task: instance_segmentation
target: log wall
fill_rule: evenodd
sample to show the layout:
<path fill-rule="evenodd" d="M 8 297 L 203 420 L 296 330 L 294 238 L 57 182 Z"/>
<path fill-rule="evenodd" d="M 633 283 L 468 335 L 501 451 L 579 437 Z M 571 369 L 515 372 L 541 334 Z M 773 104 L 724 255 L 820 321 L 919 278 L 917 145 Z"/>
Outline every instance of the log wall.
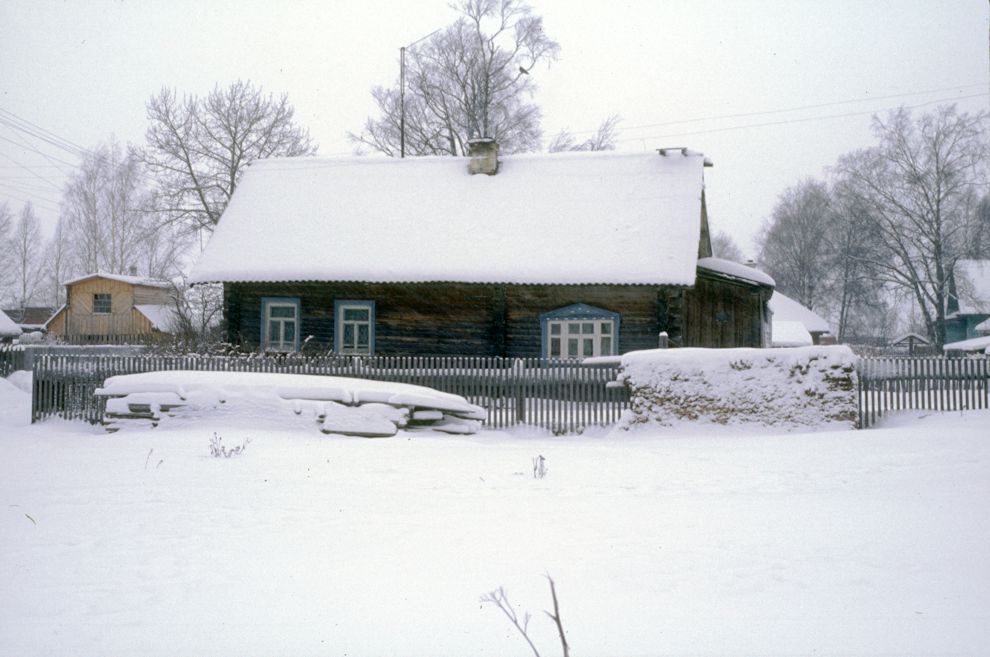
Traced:
<path fill-rule="evenodd" d="M 334 301 L 375 301 L 375 353 L 390 355 L 464 355 L 535 358 L 541 356 L 541 314 L 580 302 L 620 314 L 619 353 L 657 347 L 659 333 L 666 330 L 674 346 L 760 346 L 762 303 L 770 295 L 748 292 L 746 286 L 712 280 L 703 282 L 694 290 L 671 286 L 629 285 L 514 285 L 510 284 L 297 282 L 291 283 L 227 283 L 224 290 L 228 340 L 254 350 L 260 343 L 261 303 L 263 297 L 299 298 L 301 310 L 301 341 L 312 335 L 305 349 L 331 350 L 334 343 Z M 729 308 L 734 319 L 728 327 L 691 326 L 692 322 L 715 322 L 715 311 L 704 310 L 715 299 L 719 301 L 718 309 Z"/>

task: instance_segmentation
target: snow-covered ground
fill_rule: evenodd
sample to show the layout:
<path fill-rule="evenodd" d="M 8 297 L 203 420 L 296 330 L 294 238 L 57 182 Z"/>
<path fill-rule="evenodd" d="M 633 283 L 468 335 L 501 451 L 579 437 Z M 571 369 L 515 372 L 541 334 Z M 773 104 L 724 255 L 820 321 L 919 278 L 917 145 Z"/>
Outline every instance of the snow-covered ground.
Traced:
<path fill-rule="evenodd" d="M 409 433 L 378 440 L 324 436 L 310 427 L 281 427 L 260 417 L 193 420 L 109 435 L 87 425 L 55 421 L 29 426 L 29 398 L 21 375 L 0 382 L 0 656 L 211 655 L 253 656 L 530 655 L 531 651 L 499 611 L 478 598 L 501 585 L 519 610 L 533 612 L 529 630 L 544 657 L 561 654 L 553 625 L 542 611 L 552 607 L 544 573 L 554 577 L 572 656 L 987 655 L 990 644 L 990 441 L 990 413 L 899 415 L 872 430 L 773 435 L 681 426 L 627 433 L 553 437 L 535 430 L 485 431 L 469 437 Z M 214 431 L 229 448 L 251 440 L 242 454 L 226 459 L 209 456 Z M 532 458 L 544 455 L 549 472 L 542 480 L 532 477 Z"/>

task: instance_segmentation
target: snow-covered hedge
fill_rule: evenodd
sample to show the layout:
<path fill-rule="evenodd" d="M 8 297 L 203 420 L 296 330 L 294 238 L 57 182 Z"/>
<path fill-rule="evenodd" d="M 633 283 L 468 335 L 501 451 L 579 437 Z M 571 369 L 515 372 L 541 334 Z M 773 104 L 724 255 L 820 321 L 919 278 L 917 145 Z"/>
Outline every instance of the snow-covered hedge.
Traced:
<path fill-rule="evenodd" d="M 620 424 L 626 429 L 642 424 L 672 425 L 685 420 L 724 424 L 744 424 L 774 426 L 813 426 L 842 424 L 854 428 L 858 414 L 855 356 L 848 347 L 839 346 L 775 349 L 675 349 L 632 352 L 622 356 L 620 379 L 631 391 L 631 403 Z"/>

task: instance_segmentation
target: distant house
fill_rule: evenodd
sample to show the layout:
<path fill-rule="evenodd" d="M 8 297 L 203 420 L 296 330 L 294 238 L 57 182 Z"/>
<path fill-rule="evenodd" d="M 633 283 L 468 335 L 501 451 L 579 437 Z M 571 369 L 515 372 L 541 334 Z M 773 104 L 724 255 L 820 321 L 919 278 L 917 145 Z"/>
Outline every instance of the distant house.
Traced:
<path fill-rule="evenodd" d="M 980 329 L 990 317 L 990 260 L 967 260 L 957 260 L 952 273 L 950 296 L 948 303 L 946 322 L 946 343 L 968 340 L 982 335 Z"/>
<path fill-rule="evenodd" d="M 911 355 L 918 353 L 928 353 L 932 346 L 931 340 L 919 334 L 911 332 L 894 338 L 890 343 L 890 348 L 896 351 L 906 352 Z"/>
<path fill-rule="evenodd" d="M 659 333 L 666 332 L 673 346 L 758 347 L 767 344 L 769 333 L 767 302 L 773 290 L 773 279 L 755 270 L 711 257 L 703 175 L 706 158 L 685 148 L 636 154 L 584 153 L 499 157 L 493 141 L 473 142 L 471 158 L 290 158 L 259 161 L 249 167 L 192 274 L 191 281 L 223 283 L 227 339 L 247 347 L 275 351 L 298 351 L 304 343 L 343 354 L 431 355 L 581 358 L 657 347 Z"/>
<path fill-rule="evenodd" d="M 57 310 L 45 326 L 51 334 L 73 343 L 117 343 L 144 340 L 155 335 L 169 332 L 174 302 L 171 284 L 167 281 L 117 274 L 95 273 L 65 282 L 67 303 Z"/>
<path fill-rule="evenodd" d="M 9 317 L 25 332 L 32 331 L 43 331 L 46 324 L 53 314 L 54 309 L 50 307 L 41 307 L 29 306 L 29 307 L 5 309 L 3 311 Z"/>
<path fill-rule="evenodd" d="M 22 334 L 22 330 L 4 311 L 0 310 L 0 343 L 9 342 L 18 337 Z"/>
<path fill-rule="evenodd" d="M 769 307 L 772 313 L 773 346 L 802 346 L 822 343 L 822 337 L 830 331 L 829 323 L 815 312 L 791 298 L 783 294 L 779 290 L 775 290 L 769 302 Z M 805 329 L 803 335 L 799 328 Z"/>

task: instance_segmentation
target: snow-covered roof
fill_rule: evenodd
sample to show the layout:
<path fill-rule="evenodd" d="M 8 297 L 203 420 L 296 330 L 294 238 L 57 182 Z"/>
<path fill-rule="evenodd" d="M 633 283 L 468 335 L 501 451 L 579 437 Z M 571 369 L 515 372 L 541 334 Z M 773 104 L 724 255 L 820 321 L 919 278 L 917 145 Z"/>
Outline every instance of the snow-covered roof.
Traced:
<path fill-rule="evenodd" d="M 973 338 L 961 341 L 945 344 L 943 348 L 946 351 L 985 351 L 990 352 L 990 336 L 980 336 L 982 337 Z"/>
<path fill-rule="evenodd" d="M 959 314 L 977 314 L 990 313 L 990 260 L 958 260 L 954 268 L 959 304 Z"/>
<path fill-rule="evenodd" d="M 802 323 L 809 332 L 829 332 L 830 328 L 828 322 L 818 314 L 791 298 L 775 290 L 769 301 L 770 308 L 773 313 L 773 321 L 797 321 Z"/>
<path fill-rule="evenodd" d="M 170 288 L 171 284 L 169 281 L 157 279 L 135 276 L 98 272 L 71 279 L 63 284 L 70 285 L 96 278 L 103 278 L 135 285 L 164 288 Z"/>
<path fill-rule="evenodd" d="M 975 326 L 974 329 L 976 332 L 985 333 L 990 333 L 990 317 Z"/>
<path fill-rule="evenodd" d="M 917 333 L 910 332 L 898 336 L 891 340 L 891 345 L 898 345 L 902 343 L 906 343 L 913 340 L 915 342 L 926 345 L 932 344 L 928 338 Z"/>
<path fill-rule="evenodd" d="M 48 328 L 48 327 L 58 315 L 64 311 L 67 307 L 67 304 L 62 304 L 49 318 L 44 325 L 44 328 Z"/>
<path fill-rule="evenodd" d="M 174 306 L 170 304 L 137 304 L 133 307 L 149 320 L 155 330 L 166 332 L 171 331 L 175 328 L 175 323 L 176 315 Z"/>
<path fill-rule="evenodd" d="M 774 286 L 775 282 L 773 278 L 766 274 L 753 268 L 731 261 L 713 257 L 700 258 L 697 263 L 698 267 L 736 278 L 769 286 Z"/>
<path fill-rule="evenodd" d="M 813 340 L 811 335 L 802 322 L 793 320 L 780 320 L 774 319 L 772 322 L 772 347 L 800 347 L 813 345 Z"/>
<path fill-rule="evenodd" d="M 22 330 L 7 314 L 0 310 L 0 336 L 4 337 L 19 336 L 22 334 Z"/>
<path fill-rule="evenodd" d="M 191 277 L 191 282 L 333 280 L 392 282 L 616 283 L 693 285 L 695 278 L 701 217 L 704 157 L 696 154 L 663 156 L 653 153 L 571 153 L 505 156 L 496 175 L 468 175 L 466 158 L 436 157 L 396 158 L 287 158 L 258 161 L 249 166 Z"/>

